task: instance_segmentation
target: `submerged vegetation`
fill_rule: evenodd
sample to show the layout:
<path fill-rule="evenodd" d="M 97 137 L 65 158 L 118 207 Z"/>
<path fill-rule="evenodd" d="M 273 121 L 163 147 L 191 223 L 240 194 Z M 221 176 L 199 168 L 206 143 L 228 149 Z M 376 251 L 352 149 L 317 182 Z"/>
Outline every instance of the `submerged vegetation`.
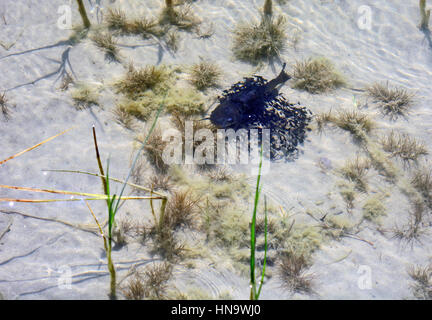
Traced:
<path fill-rule="evenodd" d="M 151 99 L 146 97 L 135 100 L 129 99 L 127 98 L 122 100 L 116 104 L 115 112 L 118 120 L 122 125 L 128 126 L 132 125 L 133 121 L 135 118 L 142 121 L 147 121 L 155 110 L 157 106 L 152 102 L 155 102 Z"/>
<path fill-rule="evenodd" d="M 142 17 L 142 16 L 132 19 L 128 18 L 125 12 L 119 9 L 115 9 L 109 8 L 105 16 L 106 23 L 109 29 L 120 34 L 129 35 L 139 35 L 146 39 L 155 38 L 163 41 L 170 50 L 176 52 L 179 46 L 179 35 L 177 30 L 190 31 L 196 30 L 197 34 L 199 33 L 198 25 L 202 22 L 192 12 L 190 6 L 184 5 L 178 6 L 174 6 L 172 2 L 167 1 L 165 6 L 157 18 Z"/>
<path fill-rule="evenodd" d="M 187 189 L 183 191 L 179 191 L 173 192 L 167 204 L 165 220 L 166 225 L 169 229 L 174 230 L 178 228 L 183 226 L 192 227 L 196 227 L 197 215 L 199 211 L 199 207 L 198 206 L 200 199 Z"/>
<path fill-rule="evenodd" d="M 387 214 L 386 208 L 384 204 L 383 203 L 383 198 L 379 196 L 376 196 L 369 198 L 364 204 L 362 209 L 363 213 L 363 218 L 364 218 L 371 221 L 377 222 L 381 221 L 379 219 Z"/>
<path fill-rule="evenodd" d="M 295 252 L 289 252 L 283 254 L 280 260 L 278 273 L 279 277 L 282 282 L 284 287 L 291 291 L 295 292 L 299 292 L 310 293 L 312 289 L 312 276 L 305 271 L 310 267 L 310 266 L 307 260 L 303 254 L 299 254 Z"/>
<path fill-rule="evenodd" d="M 202 61 L 195 64 L 191 67 L 190 74 L 190 82 L 199 90 L 204 90 L 211 87 L 216 87 L 218 84 L 222 73 L 218 65 L 214 63 L 206 61 Z"/>
<path fill-rule="evenodd" d="M 78 8 L 80 14 L 83 21 L 85 28 L 90 28 L 91 24 L 89 18 L 88 18 L 84 3 L 83 4 L 83 0 L 77 0 Z"/>
<path fill-rule="evenodd" d="M 117 108 L 126 113 L 140 120 L 144 121 L 148 120 L 157 107 L 158 103 L 164 100 L 166 104 L 166 112 L 174 114 L 178 113 L 187 116 L 201 114 L 204 110 L 204 104 L 202 96 L 194 90 L 188 89 L 184 89 L 182 90 L 177 88 L 169 90 L 166 94 L 166 96 L 162 94 L 157 94 L 151 91 L 144 94 L 135 100 L 127 99 L 124 100 L 119 103 Z"/>
<path fill-rule="evenodd" d="M 309 59 L 295 63 L 293 74 L 294 83 L 293 88 L 300 89 L 314 94 L 326 92 L 340 87 L 345 85 L 345 81 L 341 75 L 336 70 L 332 63 L 327 58 L 317 58 L 313 59 Z"/>
<path fill-rule="evenodd" d="M 152 174 L 147 180 L 147 181 L 146 185 L 150 185 L 153 190 L 156 190 L 171 191 L 173 187 L 173 184 L 169 175 L 159 174 Z"/>
<path fill-rule="evenodd" d="M 411 287 L 413 291 L 414 296 L 418 299 L 425 300 L 432 300 L 432 264 L 425 266 L 412 266 L 408 269 L 408 273 L 411 278 L 414 282 Z"/>
<path fill-rule="evenodd" d="M 267 202 L 265 197 L 264 202 L 264 257 L 263 259 L 261 275 L 259 283 L 257 283 L 256 278 L 256 243 L 257 238 L 256 235 L 256 227 L 258 206 L 262 187 L 261 184 L 261 175 L 263 156 L 263 151 L 261 146 L 259 168 L 256 185 L 254 203 L 254 207 L 251 221 L 250 234 L 250 244 L 251 248 L 250 259 L 250 281 L 251 287 L 250 296 L 250 300 L 258 300 L 261 292 L 264 281 L 267 259 L 268 244 L 267 239 L 267 221 L 268 223 L 267 214 Z"/>
<path fill-rule="evenodd" d="M 10 114 L 9 101 L 7 97 L 6 96 L 6 92 L 2 92 L 4 93 L 0 93 L 0 109 L 4 119 L 7 121 L 10 120 L 11 115 Z"/>
<path fill-rule="evenodd" d="M 380 142 L 381 142 L 384 151 L 388 152 L 391 157 L 397 157 L 401 159 L 405 164 L 409 164 L 409 162 L 416 162 L 420 157 L 428 154 L 428 151 L 424 144 L 418 141 L 414 138 L 404 133 L 396 133 L 395 131 L 391 131 L 388 135 L 382 137 Z"/>
<path fill-rule="evenodd" d="M 75 83 L 75 82 L 72 76 L 67 72 L 64 72 L 66 73 L 62 76 L 62 80 L 60 85 L 59 88 L 62 91 L 64 91 L 68 90 L 70 85 Z"/>
<path fill-rule="evenodd" d="M 375 128 L 375 124 L 371 117 L 365 113 L 360 112 L 356 110 L 342 110 L 337 113 L 333 121 L 339 128 L 349 132 L 356 138 L 361 141 L 364 140 L 364 135 L 370 133 L 373 128 Z"/>
<path fill-rule="evenodd" d="M 175 26 L 180 29 L 189 31 L 196 27 L 201 23 L 199 19 L 193 14 L 190 7 L 186 5 L 175 7 L 173 4 L 172 0 L 166 0 L 166 7 L 162 11 L 159 18 L 159 23 L 162 25 L 167 24 Z"/>
<path fill-rule="evenodd" d="M 153 35 L 155 36 L 159 36 L 165 32 L 158 26 L 158 25 L 156 20 L 145 17 L 141 17 L 133 20 L 128 20 L 125 12 L 119 9 L 115 9 L 109 8 L 105 16 L 105 20 L 109 29 L 113 31 L 121 34 L 130 35 L 130 34 L 137 35 L 141 35 L 145 40 Z"/>
<path fill-rule="evenodd" d="M 285 47 L 285 44 L 287 40 L 286 29 L 287 25 L 286 20 L 283 16 L 273 17 L 272 12 L 272 1 L 266 1 L 264 8 L 264 14 L 262 14 L 261 21 L 248 23 L 239 23 L 236 27 L 234 31 L 233 47 L 232 47 L 234 55 L 237 59 L 254 64 L 258 64 L 264 60 L 278 57 Z"/>
<path fill-rule="evenodd" d="M 273 203 L 268 204 L 261 188 L 261 165 L 254 194 L 244 177 L 221 166 L 209 166 L 179 167 L 165 163 L 162 155 L 167 144 L 161 137 L 170 124 L 184 134 L 186 120 L 194 121 L 194 133 L 201 128 L 216 131 L 214 127 L 201 119 L 206 105 L 204 90 L 218 85 L 222 72 L 216 64 L 208 61 L 202 61 L 189 68 L 189 85 L 181 86 L 177 70 L 164 66 L 147 65 L 139 69 L 130 64 L 124 76 L 113 86 L 122 96 L 116 101 L 112 112 L 116 122 L 131 130 L 152 122 L 151 128 L 146 127 L 144 136 L 137 135 L 138 149 L 125 182 L 110 178 L 108 165 L 103 168 L 94 134 L 95 146 L 100 174 L 90 174 L 100 177 L 104 192 L 100 195 L 56 191 L 52 193 L 78 195 L 93 200 L 104 200 L 107 205 L 107 219 L 101 224 L 87 202 L 88 208 L 97 223 L 92 229 L 102 236 L 110 277 L 110 298 L 116 298 L 119 287 L 127 299 L 165 299 L 172 298 L 168 289 L 177 262 L 191 269 L 203 261 L 218 267 L 221 262 L 250 279 L 250 299 L 259 299 L 265 277 L 271 277 L 274 271 L 286 290 L 311 295 L 313 276 L 306 271 L 312 266 L 312 254 L 325 242 L 347 236 L 370 243 L 366 240 L 356 237 L 355 219 L 377 222 L 387 214 L 383 193 L 369 197 L 368 192 L 376 192 L 368 180 L 372 167 L 394 177 L 393 171 L 388 169 L 387 157 L 398 157 L 406 163 L 413 162 L 428 154 L 425 145 L 403 134 L 397 136 L 394 132 L 380 140 L 382 149 L 374 150 L 372 130 L 377 126 L 370 115 L 357 109 L 332 111 L 318 114 L 315 119 L 320 130 L 329 123 L 352 134 L 370 157 L 358 157 L 348 161 L 337 172 L 345 178 L 336 193 L 339 202 L 345 201 L 349 215 L 324 211 L 330 208 L 322 208 L 319 218 L 315 218 L 312 211 L 293 209 L 287 214 L 284 208 Z M 179 34 L 182 30 L 199 32 L 200 20 L 191 13 L 191 8 L 166 0 L 164 9 L 157 18 L 141 17 L 132 20 L 121 9 L 108 9 L 105 20 L 110 32 L 90 29 L 91 39 L 110 59 L 119 60 L 119 50 L 114 35 L 139 35 L 146 39 L 154 39 L 165 50 L 165 45 L 173 51 L 179 49 Z M 287 38 L 285 31 L 287 23 L 283 16 L 275 17 L 271 0 L 265 0 L 260 23 L 239 24 L 234 32 L 234 54 L 238 59 L 256 64 L 266 59 L 277 58 L 284 48 Z M 297 62 L 293 75 L 294 87 L 313 93 L 327 92 L 344 85 L 345 81 L 328 59 L 320 58 Z M 404 240 L 418 240 L 425 230 L 423 223 L 428 207 L 432 208 L 432 179 L 430 170 L 422 168 L 412 173 L 411 186 L 423 197 L 413 204 L 407 224 L 393 230 L 395 237 Z M 125 287 L 121 287 L 111 252 L 128 244 L 132 230 L 142 243 L 142 247 L 151 249 L 144 254 L 155 256 L 152 263 L 142 260 L 132 267 L 124 279 L 130 280 Z M 377 101 L 384 113 L 392 117 L 405 116 L 412 105 L 412 95 L 404 89 L 393 89 L 376 84 L 366 90 Z M 99 104 L 99 92 L 96 87 L 80 82 L 75 82 L 67 72 L 65 88 L 74 83 L 70 93 L 77 109 L 84 109 Z M 149 200 L 148 206 L 139 207 L 137 215 L 145 221 L 118 220 L 117 213 L 124 201 L 133 199 Z M 430 298 L 430 268 L 410 270 L 410 276 L 417 282 L 415 296 Z M 9 119 L 8 100 L 3 92 L 0 96 L 0 106 L 5 120 Z M 122 195 L 127 184 L 135 191 L 146 195 L 139 197 Z M 109 181 L 121 182 L 123 186 L 119 195 L 113 194 Z M 155 125 L 162 110 L 169 114 L 167 124 Z M 77 43 L 87 32 L 73 35 L 69 43 Z M 352 210 L 361 197 L 367 197 L 358 210 Z M 200 292 L 193 296 L 212 298 L 210 294 Z M 10 189 L 37 191 L 32 189 L 1 186 Z M 176 297 L 189 297 L 193 294 L 181 292 Z M 142 263 L 146 263 L 144 270 L 136 271 Z M 253 202 L 252 220 L 248 207 Z M 18 198 L 17 202 L 38 202 Z M 87 26 L 85 8 L 82 22 Z M 127 183 L 130 177 L 134 179 L 134 184 Z M 138 168 L 138 161 L 142 161 L 142 167 Z M 53 192 L 49 190 L 36 190 L 40 192 Z M 316 222 L 311 225 L 310 216 Z M 262 212 L 265 217 L 257 217 Z M 429 9 L 426 14 L 429 21 Z"/>
<path fill-rule="evenodd" d="M 99 93 L 97 89 L 89 84 L 85 83 L 77 83 L 74 87 L 71 92 L 71 96 L 74 102 L 75 106 L 77 110 L 82 110 L 87 109 L 94 105 L 99 106 Z"/>
<path fill-rule="evenodd" d="M 411 204 L 412 208 L 409 212 L 408 222 L 405 225 L 401 226 L 396 225 L 393 229 L 393 237 L 402 241 L 405 241 L 412 244 L 415 241 L 421 243 L 420 240 L 421 236 L 425 234 L 425 230 L 423 226 L 423 220 L 425 212 L 425 209 L 423 201 L 416 200 Z"/>
<path fill-rule="evenodd" d="M 124 77 L 115 84 L 116 88 L 119 92 L 124 94 L 125 98 L 118 103 L 116 107 L 121 114 L 128 114 L 142 121 L 146 121 L 157 108 L 157 106 L 164 100 L 165 110 L 169 113 L 178 113 L 184 115 L 194 115 L 201 114 L 204 110 L 204 103 L 203 98 L 199 91 L 189 87 L 181 88 L 175 85 L 177 76 L 174 71 L 165 66 L 147 66 L 137 69 L 131 64 Z"/>
<path fill-rule="evenodd" d="M 415 189 L 420 193 L 430 209 L 432 209 L 432 170 L 429 168 L 423 167 L 416 170 L 413 175 L 411 182 Z"/>
<path fill-rule="evenodd" d="M 345 166 L 340 169 L 341 174 L 346 178 L 354 183 L 357 189 L 363 192 L 367 191 L 367 186 L 366 175 L 371 166 L 370 160 L 367 158 L 363 158 L 357 157 L 353 160 L 346 162 Z"/>
<path fill-rule="evenodd" d="M 119 9 L 115 9 L 109 8 L 105 16 L 105 20 L 107 24 L 109 29 L 117 33 L 128 35 L 132 34 L 135 35 L 141 35 L 144 39 L 148 39 L 152 36 L 160 36 L 165 33 L 158 25 L 156 20 L 149 18 L 145 17 L 141 17 L 138 19 L 132 20 L 128 20 L 125 12 Z"/>
<path fill-rule="evenodd" d="M 117 44 L 110 33 L 99 32 L 95 32 L 91 38 L 91 39 L 95 44 L 98 47 L 104 51 L 107 59 L 109 60 L 118 61 L 119 59 L 119 54 Z"/>
<path fill-rule="evenodd" d="M 143 142 L 143 145 L 135 157 L 135 159 L 129 171 L 128 176 L 124 182 L 121 190 L 119 196 L 111 194 L 109 171 L 109 161 L 107 162 L 106 175 L 101 161 L 96 135 L 95 127 L 93 127 L 93 134 L 96 157 L 99 169 L 102 184 L 106 199 L 108 214 L 107 225 L 108 223 L 108 234 L 106 236 L 99 222 L 87 201 L 87 206 L 94 218 L 97 225 L 98 225 L 100 233 L 104 241 L 104 247 L 106 252 L 109 272 L 111 277 L 110 286 L 110 299 L 117 299 L 117 285 L 115 265 L 114 265 L 111 254 L 112 252 L 112 242 L 116 236 L 118 246 L 124 244 L 124 234 L 122 234 L 125 230 L 115 233 L 115 229 L 117 225 L 115 219 L 120 207 L 119 206 L 121 201 L 125 201 L 122 197 L 125 188 L 136 163 L 139 154 L 145 146 L 154 128 L 160 112 L 156 116 L 151 128 L 148 133 L 146 138 Z M 151 205 L 153 199 L 162 199 L 161 211 L 161 215 L 163 215 L 165 209 L 166 197 L 153 197 L 153 191 L 151 191 L 149 197 L 144 197 L 140 198 L 150 200 Z M 164 107 L 161 104 L 159 111 Z"/>
<path fill-rule="evenodd" d="M 167 296 L 168 283 L 172 276 L 173 266 L 168 262 L 161 263 L 155 263 L 146 267 L 142 273 L 136 272 L 132 278 L 129 281 L 127 286 L 122 290 L 127 300 L 161 300 L 166 298 Z"/>
<path fill-rule="evenodd" d="M 110 291 L 109 295 L 110 299 L 117 299 L 116 291 L 117 287 L 116 272 L 112 257 L 112 243 L 116 240 L 119 245 L 124 244 L 125 239 L 124 234 L 126 230 L 117 229 L 120 233 L 115 234 L 116 224 L 115 217 L 119 209 L 119 203 L 128 200 L 135 199 L 150 200 L 151 204 L 153 199 L 162 200 L 161 211 L 162 217 L 165 209 L 166 197 L 162 195 L 153 196 L 153 191 L 150 192 L 150 196 L 144 197 L 131 197 L 123 196 L 124 189 L 128 183 L 129 177 L 134 168 L 137 157 L 134 162 L 125 181 L 110 178 L 109 173 L 109 161 L 107 162 L 106 175 L 101 160 L 96 135 L 95 127 L 93 125 L 93 136 L 96 158 L 100 174 L 95 174 L 82 171 L 64 170 L 54 170 L 60 172 L 67 172 L 97 176 L 101 178 L 104 194 L 98 194 L 66 191 L 62 190 L 54 190 L 9 186 L 1 185 L 2 188 L 24 191 L 40 192 L 44 193 L 81 196 L 79 200 L 73 197 L 66 199 L 10 199 L 0 198 L 0 202 L 9 201 L 20 202 L 37 203 L 63 201 L 73 201 L 80 200 L 85 202 L 96 223 L 96 227 L 78 226 L 68 222 L 55 219 L 48 219 L 52 221 L 58 222 L 84 230 L 93 232 L 97 230 L 103 238 L 104 248 L 106 253 L 108 269 L 110 274 Z M 101 200 L 106 201 L 108 214 L 106 222 L 100 224 L 88 202 L 91 200 Z M 0 162 L 2 164 L 38 147 L 69 131 L 62 132 Z M 119 182 L 123 184 L 123 186 L 119 196 L 111 194 L 110 185 L 111 180 Z M 164 105 L 161 105 L 158 113 L 155 118 L 152 128 L 153 128 Z M 104 232 L 105 225 L 109 226 L 107 232 Z M 143 146 L 138 153 L 142 151 Z M 137 186 L 143 189 L 147 188 Z M 147 141 L 145 138 L 144 145 Z"/>
<path fill-rule="evenodd" d="M 165 84 L 168 79 L 170 75 L 166 67 L 162 66 L 154 66 L 150 65 L 139 69 L 136 69 L 131 63 L 125 76 L 119 81 L 116 84 L 118 91 L 126 95 L 128 98 L 133 99 L 139 98 L 145 92 L 148 90 L 161 90 Z"/>
<path fill-rule="evenodd" d="M 389 115 L 393 119 L 399 116 L 406 116 L 410 110 L 412 106 L 413 102 L 413 94 L 409 93 L 406 89 L 400 88 L 389 88 L 388 83 L 385 85 L 376 83 L 366 89 L 367 94 L 374 99 L 375 102 L 377 102 L 379 107 L 385 115 Z"/>
<path fill-rule="evenodd" d="M 341 129 L 350 132 L 357 140 L 361 142 L 365 140 L 367 135 L 376 127 L 376 125 L 372 118 L 366 113 L 361 112 L 355 109 L 349 110 L 342 109 L 336 112 L 337 113 L 331 111 L 322 113 L 315 116 L 315 120 L 319 129 L 321 132 L 325 124 L 332 123 Z"/>
<path fill-rule="evenodd" d="M 113 111 L 112 111 L 115 121 L 119 124 L 125 127 L 126 129 L 133 130 L 135 125 L 135 119 L 132 112 L 128 111 L 127 107 L 121 104 L 116 104 L 116 105 Z"/>
<path fill-rule="evenodd" d="M 155 128 L 149 137 L 147 143 L 145 147 L 147 157 L 149 161 L 159 173 L 166 173 L 168 166 L 163 159 L 163 152 L 167 144 L 167 142 L 163 140 L 162 136 L 162 132 L 159 126 Z M 138 137 L 138 141 L 142 143 L 143 139 Z"/>
<path fill-rule="evenodd" d="M 419 0 L 420 13 L 421 17 L 421 21 L 419 26 L 421 30 L 427 30 L 429 29 L 429 25 L 430 15 L 431 10 L 429 9 L 426 10 L 426 0 Z"/>
<path fill-rule="evenodd" d="M 354 208 L 354 200 L 355 202 L 357 196 L 356 187 L 357 187 L 355 183 L 351 181 L 347 181 L 349 182 L 345 182 L 339 183 L 340 194 L 346 205 L 347 210 L 350 211 Z"/>
<path fill-rule="evenodd" d="M 243 61 L 249 62 L 256 65 L 264 59 L 276 57 L 283 51 L 287 37 L 285 33 L 286 23 L 285 18 L 281 16 L 274 20 L 264 20 L 258 23 L 252 24 L 246 23 L 238 25 L 234 32 L 234 38 L 233 51 L 236 58 Z"/>
<path fill-rule="evenodd" d="M 168 94 L 166 98 L 166 108 L 168 112 L 172 114 L 179 113 L 186 116 L 199 115 L 204 112 L 204 102 L 203 98 L 201 94 L 195 90 L 190 88 L 183 88 L 175 87 L 168 91 Z"/>

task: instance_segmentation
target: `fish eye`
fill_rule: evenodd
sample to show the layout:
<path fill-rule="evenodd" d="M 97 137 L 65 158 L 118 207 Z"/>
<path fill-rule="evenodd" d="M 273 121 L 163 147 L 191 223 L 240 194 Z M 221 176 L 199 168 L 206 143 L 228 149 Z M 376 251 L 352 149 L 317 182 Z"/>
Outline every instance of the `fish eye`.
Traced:
<path fill-rule="evenodd" d="M 227 122 L 231 123 L 232 121 L 233 123 L 233 119 L 230 117 L 228 117 L 227 120 Z"/>

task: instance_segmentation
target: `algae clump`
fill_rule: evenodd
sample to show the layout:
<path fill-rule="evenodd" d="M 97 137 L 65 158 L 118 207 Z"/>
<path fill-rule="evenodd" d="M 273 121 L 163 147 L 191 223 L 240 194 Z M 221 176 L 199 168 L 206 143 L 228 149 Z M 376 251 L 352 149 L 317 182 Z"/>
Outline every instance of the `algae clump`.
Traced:
<path fill-rule="evenodd" d="M 340 87 L 345 85 L 345 80 L 335 68 L 331 61 L 326 58 L 321 57 L 321 58 L 308 59 L 300 62 L 297 62 L 294 68 L 293 76 L 294 80 L 294 88 L 304 90 L 314 94 L 326 92 Z"/>
<path fill-rule="evenodd" d="M 169 90 L 165 101 L 166 109 L 169 113 L 174 113 L 178 112 L 184 115 L 193 115 L 200 114 L 204 112 L 204 102 L 201 94 L 197 90 L 189 88 L 180 88 L 174 87 Z"/>
<path fill-rule="evenodd" d="M 178 68 L 169 68 L 165 66 L 148 66 L 140 69 L 136 69 L 131 65 L 125 76 L 115 84 L 117 91 L 124 94 L 126 98 L 118 105 L 122 112 L 126 112 L 140 120 L 146 121 L 153 112 L 164 102 L 166 112 L 188 116 L 200 114 L 204 112 L 204 102 L 203 97 L 199 91 L 193 88 L 177 86 L 177 77 L 173 74 L 179 72 Z"/>
<path fill-rule="evenodd" d="M 383 199 L 380 197 L 376 196 L 368 199 L 364 204 L 362 209 L 363 213 L 363 217 L 368 220 L 375 222 L 379 222 L 380 218 L 383 216 L 387 215 L 386 208 L 383 203 Z"/>

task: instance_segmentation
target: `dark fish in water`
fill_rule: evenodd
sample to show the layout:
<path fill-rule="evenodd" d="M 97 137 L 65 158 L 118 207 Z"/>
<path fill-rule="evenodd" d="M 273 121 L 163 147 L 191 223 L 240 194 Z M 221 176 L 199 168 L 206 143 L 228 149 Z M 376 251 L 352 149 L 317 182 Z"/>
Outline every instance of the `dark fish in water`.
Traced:
<path fill-rule="evenodd" d="M 240 82 L 233 85 L 229 90 L 225 90 L 223 96 L 219 98 L 220 105 L 211 113 L 210 118 L 211 122 L 216 126 L 220 128 L 237 128 L 242 127 L 242 123 L 246 122 L 251 115 L 259 113 L 263 111 L 266 103 L 274 99 L 279 95 L 277 86 L 281 85 L 291 78 L 284 70 L 286 65 L 285 63 L 280 73 L 275 79 L 268 82 L 261 77 L 257 76 L 254 78 L 246 78 L 244 82 Z"/>
<path fill-rule="evenodd" d="M 295 158 L 298 153 L 297 146 L 303 142 L 306 136 L 307 126 L 311 119 L 311 114 L 309 110 L 298 103 L 296 104 L 289 103 L 283 95 L 279 92 L 278 88 L 291 78 L 284 70 L 286 65 L 284 64 L 281 72 L 275 79 L 268 81 L 260 76 L 255 76 L 250 78 L 246 78 L 242 81 L 235 84 L 229 89 L 224 91 L 222 96 L 218 98 L 220 103 L 210 115 L 211 122 L 217 127 L 226 129 L 231 128 L 236 130 L 241 129 L 270 129 L 270 142 L 271 146 L 270 155 L 272 160 L 282 159 L 289 160 Z"/>

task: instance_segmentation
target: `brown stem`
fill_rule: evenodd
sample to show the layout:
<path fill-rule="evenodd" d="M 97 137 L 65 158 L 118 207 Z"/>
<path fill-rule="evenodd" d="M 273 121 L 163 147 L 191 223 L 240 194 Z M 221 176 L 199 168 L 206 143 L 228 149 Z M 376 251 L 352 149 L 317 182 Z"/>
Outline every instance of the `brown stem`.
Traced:
<path fill-rule="evenodd" d="M 272 0 L 266 0 L 264 6 L 263 10 L 265 15 L 267 16 L 271 16 L 273 12 L 272 4 Z"/>
<path fill-rule="evenodd" d="M 108 197 L 109 197 L 107 179 L 105 178 L 105 174 L 103 168 L 101 160 L 98 146 L 96 133 L 95 128 L 95 126 L 93 126 L 93 135 L 95 148 L 96 156 L 97 161 L 100 173 L 102 183 L 103 187 L 104 194 Z M 107 204 L 109 207 L 109 199 L 107 199 Z"/>
<path fill-rule="evenodd" d="M 429 28 L 430 10 L 426 10 L 426 0 L 420 0 L 419 2 L 421 18 L 420 28 L 423 30 L 427 30 Z"/>
<path fill-rule="evenodd" d="M 165 215 L 165 211 L 167 202 L 167 198 L 163 198 L 162 201 L 160 210 L 159 225 L 159 230 L 161 230 L 163 225 Z"/>
<path fill-rule="evenodd" d="M 80 14 L 82 18 L 85 28 L 90 28 L 91 24 L 86 12 L 86 10 L 82 0 L 77 0 L 79 11 Z"/>
<path fill-rule="evenodd" d="M 153 198 L 152 200 L 153 194 L 153 184 L 152 187 L 150 194 L 150 205 L 152 213 L 154 220 L 155 226 L 157 223 L 156 215 L 155 213 L 153 203 Z"/>

